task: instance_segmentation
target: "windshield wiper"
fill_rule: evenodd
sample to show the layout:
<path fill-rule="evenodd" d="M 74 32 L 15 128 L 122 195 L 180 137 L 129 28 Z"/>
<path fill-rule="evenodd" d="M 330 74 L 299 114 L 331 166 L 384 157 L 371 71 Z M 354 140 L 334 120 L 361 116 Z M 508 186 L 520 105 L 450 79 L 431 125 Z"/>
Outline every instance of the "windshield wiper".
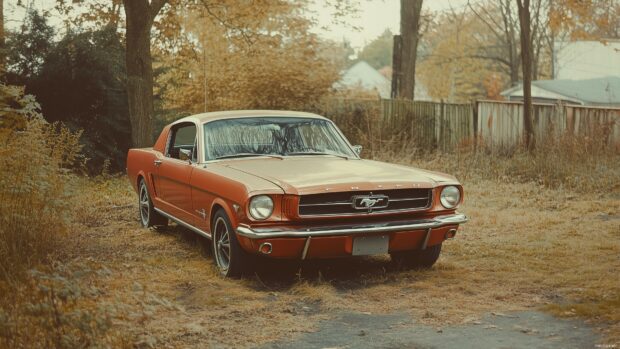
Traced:
<path fill-rule="evenodd" d="M 247 157 L 271 157 L 280 159 L 284 159 L 281 155 L 273 154 L 266 154 L 246 153 L 237 153 L 235 154 L 225 155 L 214 158 L 217 160 L 230 158 Z"/>
<path fill-rule="evenodd" d="M 290 152 L 285 154 L 288 156 L 289 155 L 294 155 L 292 156 L 299 155 L 327 155 L 339 157 L 345 159 L 350 159 L 349 157 L 344 155 L 338 154 L 329 153 L 323 152 Z"/>

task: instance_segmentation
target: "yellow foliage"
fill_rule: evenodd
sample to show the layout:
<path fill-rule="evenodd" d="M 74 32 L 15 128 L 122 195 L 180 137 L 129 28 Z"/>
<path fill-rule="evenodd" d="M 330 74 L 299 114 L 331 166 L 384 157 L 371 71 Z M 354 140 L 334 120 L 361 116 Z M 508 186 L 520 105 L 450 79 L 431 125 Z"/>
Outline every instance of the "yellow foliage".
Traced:
<path fill-rule="evenodd" d="M 259 6 L 249 5 L 245 2 L 229 7 L 226 13 L 208 13 L 199 7 L 181 12 L 167 12 L 165 21 L 178 23 L 179 36 L 175 42 L 178 46 L 171 52 L 165 49 L 159 52 L 157 64 L 158 68 L 166 71 L 158 77 L 159 94 L 163 97 L 165 109 L 188 113 L 227 109 L 299 109 L 325 95 L 337 79 L 340 68 L 339 60 L 331 53 L 338 48 L 308 32 L 312 23 L 302 15 L 303 4 L 281 1 L 269 1 Z"/>
<path fill-rule="evenodd" d="M 549 28 L 556 34 L 567 34 L 571 40 L 579 40 L 617 38 L 620 33 L 620 5 L 617 1 L 599 0 L 581 1 L 583 0 L 556 0 L 549 9 Z"/>
<path fill-rule="evenodd" d="M 66 231 L 68 214 L 70 209 L 68 185 L 71 176 L 66 168 L 76 161 L 81 147 L 78 141 L 80 133 L 73 133 L 63 126 L 47 124 L 38 112 L 38 108 L 32 96 L 24 96 L 21 89 L 0 84 L 0 94 L 3 98 L 1 108 L 3 112 L 0 130 L 0 279 L 11 279 L 18 276 L 26 269 L 43 260 L 58 242 L 58 238 Z"/>

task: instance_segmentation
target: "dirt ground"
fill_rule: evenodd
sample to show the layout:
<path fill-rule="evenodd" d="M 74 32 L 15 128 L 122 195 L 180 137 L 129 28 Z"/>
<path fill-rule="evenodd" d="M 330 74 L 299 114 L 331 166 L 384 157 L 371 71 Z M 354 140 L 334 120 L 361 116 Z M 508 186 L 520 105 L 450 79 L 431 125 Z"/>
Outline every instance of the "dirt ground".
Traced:
<path fill-rule="evenodd" d="M 620 196 L 616 193 L 604 195 L 582 194 L 546 189 L 530 184 L 513 184 L 483 181 L 465 183 L 465 203 L 460 210 L 472 218 L 454 240 L 446 242 L 439 262 L 428 271 L 400 271 L 391 267 L 388 256 L 305 262 L 301 267 L 266 264 L 254 278 L 228 281 L 218 275 L 202 238 L 173 225 L 158 231 L 139 228 L 136 197 L 124 178 L 98 182 L 81 195 L 94 198 L 94 206 L 78 208 L 81 227 L 64 249 L 67 258 L 75 263 L 86 261 L 105 271 L 97 276 L 103 300 L 122 305 L 124 315 L 117 325 L 130 334 L 138 347 L 242 347 L 389 348 L 473 347 L 548 348 L 620 346 L 620 282 L 617 275 L 620 268 Z"/>

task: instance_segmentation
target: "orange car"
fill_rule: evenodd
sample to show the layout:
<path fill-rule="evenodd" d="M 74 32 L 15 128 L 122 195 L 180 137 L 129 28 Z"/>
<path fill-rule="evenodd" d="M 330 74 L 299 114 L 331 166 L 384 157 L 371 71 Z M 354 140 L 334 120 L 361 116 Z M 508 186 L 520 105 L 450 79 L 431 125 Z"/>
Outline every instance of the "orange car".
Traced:
<path fill-rule="evenodd" d="M 171 220 L 211 240 L 216 264 L 223 275 L 236 277 L 251 269 L 255 256 L 299 260 L 389 253 L 394 261 L 413 267 L 430 267 L 438 260 L 443 241 L 454 237 L 460 224 L 467 222 L 467 217 L 455 211 L 463 199 L 463 188 L 453 176 L 434 172 L 359 158 L 361 147 L 351 145 L 333 122 L 319 115 L 287 111 L 230 111 L 200 114 L 181 119 L 165 127 L 152 148 L 132 149 L 128 153 L 127 169 L 130 180 L 138 194 L 141 222 L 144 227 L 166 225 Z"/>

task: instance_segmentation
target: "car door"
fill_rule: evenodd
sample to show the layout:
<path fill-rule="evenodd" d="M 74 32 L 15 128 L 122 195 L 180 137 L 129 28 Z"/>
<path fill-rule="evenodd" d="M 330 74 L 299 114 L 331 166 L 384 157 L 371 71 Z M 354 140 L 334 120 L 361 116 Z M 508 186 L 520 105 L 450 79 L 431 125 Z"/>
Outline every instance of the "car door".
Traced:
<path fill-rule="evenodd" d="M 195 161 L 190 160 L 195 157 L 190 154 L 195 151 L 196 135 L 196 124 L 190 122 L 174 125 L 171 129 L 164 156 L 157 170 L 157 176 L 159 179 L 159 193 L 162 203 L 162 209 L 177 218 L 189 224 L 194 224 L 193 220 L 191 191 L 190 182 L 193 171 L 195 167 Z"/>

